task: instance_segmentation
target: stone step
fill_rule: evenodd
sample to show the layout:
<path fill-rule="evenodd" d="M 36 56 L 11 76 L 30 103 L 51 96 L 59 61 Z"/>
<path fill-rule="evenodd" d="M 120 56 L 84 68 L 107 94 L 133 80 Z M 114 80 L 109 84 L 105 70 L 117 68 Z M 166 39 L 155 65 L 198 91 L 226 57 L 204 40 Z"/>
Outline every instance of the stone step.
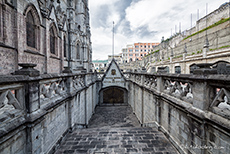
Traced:
<path fill-rule="evenodd" d="M 157 153 L 161 154 L 172 153 L 177 153 L 173 147 L 168 141 L 165 137 L 162 132 L 160 132 L 153 128 L 143 127 L 124 127 L 120 128 L 90 128 L 86 129 L 76 130 L 69 134 L 68 134 L 66 139 L 61 145 L 56 153 L 57 154 L 65 153 L 69 153 L 100 154 L 111 154 L 122 153 L 120 154 L 129 153 Z"/>

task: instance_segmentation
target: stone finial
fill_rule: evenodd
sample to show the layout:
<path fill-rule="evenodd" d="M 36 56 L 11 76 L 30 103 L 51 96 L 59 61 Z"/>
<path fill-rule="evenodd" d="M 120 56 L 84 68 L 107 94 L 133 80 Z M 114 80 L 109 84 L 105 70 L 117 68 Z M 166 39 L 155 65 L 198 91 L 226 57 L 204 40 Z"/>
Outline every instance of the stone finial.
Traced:
<path fill-rule="evenodd" d="M 187 46 L 185 42 L 184 53 L 187 53 Z"/>
<path fill-rule="evenodd" d="M 161 42 L 164 42 L 164 35 L 161 40 Z"/>
<path fill-rule="evenodd" d="M 15 71 L 14 75 L 26 75 L 31 77 L 35 77 L 40 75 L 40 72 L 37 70 L 33 68 L 37 66 L 37 64 L 27 63 L 21 63 L 17 65 L 21 66 L 19 67 L 23 67 L 19 70 Z"/>
<path fill-rule="evenodd" d="M 64 67 L 64 71 L 63 69 L 62 73 L 72 73 L 72 71 L 70 67 Z"/>
<path fill-rule="evenodd" d="M 204 48 L 203 54 L 203 58 L 206 58 L 207 57 L 207 53 L 209 50 L 209 43 L 207 35 L 206 36 L 205 43 L 203 48 Z"/>

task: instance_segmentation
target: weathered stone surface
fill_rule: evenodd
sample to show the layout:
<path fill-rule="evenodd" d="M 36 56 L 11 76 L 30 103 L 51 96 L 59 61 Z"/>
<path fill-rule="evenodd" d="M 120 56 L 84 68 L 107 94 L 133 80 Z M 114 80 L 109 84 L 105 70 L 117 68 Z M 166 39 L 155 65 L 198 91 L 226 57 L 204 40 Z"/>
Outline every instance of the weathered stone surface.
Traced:
<path fill-rule="evenodd" d="M 97 107 L 95 112 L 93 116 L 89 122 L 89 128 L 106 128 L 123 127 L 140 127 L 140 124 L 133 112 L 131 108 L 127 106 L 103 106 L 101 107 Z"/>
<path fill-rule="evenodd" d="M 66 140 L 62 143 L 60 147 L 56 152 L 56 154 L 67 153 L 88 153 L 92 154 L 101 153 L 108 153 L 110 154 L 121 153 L 170 153 L 174 154 L 178 153 L 167 140 L 162 133 L 153 128 L 143 127 L 139 127 L 140 125 L 137 121 L 136 117 L 132 113 L 132 109 L 128 106 L 112 106 L 108 107 L 98 107 L 89 124 L 89 128 L 86 129 L 76 130 L 69 134 L 67 136 Z"/>
<path fill-rule="evenodd" d="M 39 70 L 41 74 L 48 73 L 58 73 L 62 72 L 65 66 L 71 66 L 71 71 L 78 72 L 85 69 L 88 73 L 91 68 L 92 53 L 90 37 L 90 33 L 88 6 L 88 1 L 82 0 L 78 2 L 74 2 L 70 8 L 68 1 L 54 1 L 36 0 L 31 3 L 31 0 L 26 0 L 17 2 L 9 0 L 5 1 L 0 1 L 1 5 L 4 6 L 1 10 L 2 11 L 0 18 L 3 19 L 0 40 L 0 74 L 9 74 L 16 71 L 16 74 L 29 74 L 21 69 L 21 73 L 17 72 L 18 68 L 18 63 L 32 63 L 37 64 L 35 69 Z M 28 33 L 27 24 L 28 14 L 32 14 L 33 25 L 29 27 L 31 33 Z M 51 43 L 50 36 L 50 29 L 54 28 L 54 41 Z M 51 44 L 54 45 L 54 53 L 51 53 Z M 79 44 L 80 49 L 77 49 L 77 44 Z M 30 41 L 35 42 L 31 45 Z M 71 32 L 75 31 L 75 33 Z"/>
<path fill-rule="evenodd" d="M 158 83 L 157 85 L 161 85 L 159 89 L 160 93 L 153 88 L 151 88 L 146 84 L 139 82 L 139 78 L 145 74 L 132 73 L 130 78 L 130 98 L 134 98 L 134 101 L 130 103 L 133 108 L 135 113 L 139 119 L 145 118 L 143 125 L 148 126 L 153 126 L 160 129 L 173 144 L 182 153 L 199 153 L 207 151 L 217 153 L 221 152 L 228 153 L 228 148 L 224 148 L 229 140 L 230 138 L 230 134 L 225 132 L 229 129 L 229 119 L 223 110 L 220 114 L 220 110 L 215 112 L 212 110 L 209 103 L 213 101 L 213 99 L 218 100 L 222 102 L 226 102 L 226 98 L 228 98 L 228 92 L 222 88 L 217 88 L 214 86 L 222 87 L 226 87 L 229 80 L 223 75 L 211 75 L 203 76 L 166 74 L 154 74 Z M 192 80 L 192 83 L 188 89 L 191 99 L 187 101 L 180 96 L 171 94 L 173 93 L 183 91 L 186 87 L 180 85 L 188 85 Z M 205 133 L 210 130 L 212 132 L 217 131 L 218 135 L 215 136 L 225 136 L 220 144 L 219 139 L 213 135 L 209 138 L 205 138 Z M 169 87 L 171 91 L 167 93 L 166 89 Z M 170 86 L 165 85 L 166 82 L 170 82 Z M 150 109 L 152 104 L 154 109 Z M 221 79 L 225 77 L 225 81 Z M 214 93 L 217 91 L 218 94 Z M 215 92 L 211 90 L 216 90 Z M 148 98 L 153 98 L 152 100 Z"/>

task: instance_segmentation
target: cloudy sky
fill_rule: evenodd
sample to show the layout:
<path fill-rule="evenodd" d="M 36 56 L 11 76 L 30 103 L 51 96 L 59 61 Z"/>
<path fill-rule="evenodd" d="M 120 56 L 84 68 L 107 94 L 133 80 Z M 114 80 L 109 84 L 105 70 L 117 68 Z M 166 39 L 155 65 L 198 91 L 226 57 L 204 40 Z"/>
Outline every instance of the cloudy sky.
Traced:
<path fill-rule="evenodd" d="M 216 9 L 222 4 L 230 0 L 172 0 L 174 1 L 166 0 L 89 0 L 89 4 L 91 31 L 92 37 L 91 37 L 93 52 L 93 60 L 100 59 L 100 60 L 107 59 L 108 55 L 112 53 L 112 34 L 113 20 L 115 23 L 115 54 L 121 53 L 121 49 L 127 46 L 127 44 L 131 44 L 139 42 L 160 42 L 163 35 L 165 39 L 171 36 L 171 31 L 175 34 L 175 25 L 177 25 L 177 31 L 179 31 L 179 23 L 181 23 L 181 27 L 182 31 L 191 28 L 191 13 L 192 15 L 192 25 L 194 26 L 197 19 L 198 10 L 199 8 L 199 18 L 203 17 L 206 13 L 206 3 L 208 3 L 208 14 Z"/>

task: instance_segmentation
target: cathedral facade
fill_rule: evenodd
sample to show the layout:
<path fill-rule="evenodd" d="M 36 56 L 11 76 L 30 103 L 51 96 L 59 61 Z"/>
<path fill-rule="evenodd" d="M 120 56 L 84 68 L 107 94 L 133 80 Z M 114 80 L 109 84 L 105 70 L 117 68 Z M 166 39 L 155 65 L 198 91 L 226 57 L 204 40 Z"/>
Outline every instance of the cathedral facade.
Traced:
<path fill-rule="evenodd" d="M 18 63 L 28 63 L 37 64 L 35 69 L 39 70 L 41 74 L 50 73 L 62 73 L 66 66 L 73 72 L 90 71 L 92 64 L 92 52 L 90 36 L 91 37 L 89 22 L 89 17 L 88 0 L 0 0 L 0 74 L 10 74 L 19 69 Z"/>

